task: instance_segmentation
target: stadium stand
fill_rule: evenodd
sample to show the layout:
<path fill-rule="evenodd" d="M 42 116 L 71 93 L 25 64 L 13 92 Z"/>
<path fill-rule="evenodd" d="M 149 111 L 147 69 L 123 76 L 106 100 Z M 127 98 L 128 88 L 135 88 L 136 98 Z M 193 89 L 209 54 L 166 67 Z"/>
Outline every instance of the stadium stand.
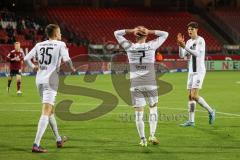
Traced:
<path fill-rule="evenodd" d="M 186 25 L 191 21 L 198 21 L 199 19 L 190 13 L 181 11 L 181 12 L 174 11 L 170 12 L 151 9 L 115 8 L 101 8 L 97 9 L 91 8 L 69 7 L 50 7 L 45 12 L 41 12 L 42 16 L 52 23 L 57 22 L 63 29 L 63 39 L 68 45 L 71 56 L 76 56 L 80 54 L 84 57 L 88 52 L 87 46 L 89 43 L 94 44 L 104 44 L 110 41 L 111 42 L 116 43 L 113 33 L 115 30 L 123 28 L 132 28 L 138 25 L 143 25 L 148 27 L 151 29 L 159 29 L 168 31 L 170 33 L 168 39 L 158 51 L 164 54 L 164 58 L 178 58 L 171 53 L 178 53 L 178 48 L 176 44 L 175 35 L 179 32 L 184 32 L 186 38 L 187 36 Z M 6 55 L 12 48 L 11 44 L 15 41 L 20 41 L 23 48 L 31 48 L 35 43 L 45 39 L 44 29 L 46 22 L 30 17 L 17 16 L 13 13 L 3 9 L 0 13 L 0 44 L 6 44 L 0 46 L 1 49 L 0 54 L 2 55 L 1 59 L 4 60 Z M 222 53 L 222 48 L 223 44 L 211 33 L 202 25 L 200 24 L 201 28 L 199 34 L 205 38 L 207 46 L 208 53 Z M 238 16 L 239 11 L 235 10 L 229 10 L 227 13 L 220 10 L 214 11 L 214 12 L 218 17 L 224 19 L 226 24 L 227 24 L 238 32 L 239 25 Z M 126 56 L 122 55 L 118 55 L 117 61 L 127 61 Z M 134 40 L 134 37 L 128 36 L 129 39 Z M 225 58 L 216 58 L 220 60 Z M 210 55 L 211 57 L 215 57 L 214 55 Z"/>
<path fill-rule="evenodd" d="M 222 9 L 219 9 L 213 12 L 216 16 L 224 22 L 224 23 L 238 34 L 239 37 L 240 35 L 240 29 L 239 31 L 240 25 L 240 9 L 238 9 L 230 8 L 232 9 L 226 8 Z"/>
<path fill-rule="evenodd" d="M 194 20 L 199 21 L 193 16 L 187 12 L 169 12 L 156 10 L 138 9 L 127 8 L 95 9 L 90 8 L 68 7 L 52 7 L 47 10 L 45 17 L 50 21 L 56 20 L 60 23 L 64 23 L 72 29 L 73 31 L 82 33 L 87 36 L 91 43 L 100 44 L 104 43 L 107 41 L 115 41 L 113 34 L 114 30 L 125 28 L 132 28 L 138 25 L 143 25 L 148 27 L 152 29 L 160 29 L 168 31 L 171 35 L 169 37 L 160 50 L 160 51 L 165 53 L 169 50 L 173 52 L 179 51 L 175 44 L 175 36 L 178 32 L 182 32 L 186 31 L 186 26 L 190 21 Z M 201 28 L 200 34 L 205 38 L 209 52 L 217 52 L 221 51 L 222 44 L 210 33 L 204 28 Z M 185 32 L 186 38 L 187 36 L 187 32 Z"/>
<path fill-rule="evenodd" d="M 0 50 L 1 60 L 5 60 L 7 55 L 13 48 L 12 44 L 16 41 L 17 41 L 21 42 L 21 46 L 23 49 L 28 48 L 28 50 L 30 49 L 38 42 L 45 40 L 46 38 L 44 31 L 45 25 L 46 27 L 47 22 L 43 21 L 40 19 L 33 18 L 31 17 L 19 16 L 14 13 L 9 11 L 5 9 L 4 9 L 0 11 Z M 70 32 L 65 30 L 62 30 L 63 34 L 62 38 L 67 44 L 69 48 L 71 56 L 76 56 L 80 54 L 87 54 L 87 47 L 84 46 L 80 41 L 80 39 L 76 38 L 75 39 L 75 35 L 69 36 Z M 87 40 L 83 41 L 86 42 Z"/>
<path fill-rule="evenodd" d="M 0 43 L 3 44 L 11 44 L 16 41 L 21 41 L 22 45 L 24 46 L 28 46 L 33 44 L 44 39 L 44 24 L 41 24 L 37 23 L 35 19 L 29 17 L 25 17 L 17 16 L 13 13 L 6 10 L 2 10 L 0 13 L 0 37 L 1 35 Z"/>

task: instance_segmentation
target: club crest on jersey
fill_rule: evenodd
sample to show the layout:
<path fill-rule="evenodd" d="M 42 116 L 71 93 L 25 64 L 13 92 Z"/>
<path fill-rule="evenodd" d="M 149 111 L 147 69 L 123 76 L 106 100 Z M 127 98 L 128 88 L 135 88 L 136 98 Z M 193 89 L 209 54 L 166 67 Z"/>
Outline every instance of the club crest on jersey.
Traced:
<path fill-rule="evenodd" d="M 190 48 L 190 49 L 195 50 L 196 50 L 196 43 L 194 43 Z"/>

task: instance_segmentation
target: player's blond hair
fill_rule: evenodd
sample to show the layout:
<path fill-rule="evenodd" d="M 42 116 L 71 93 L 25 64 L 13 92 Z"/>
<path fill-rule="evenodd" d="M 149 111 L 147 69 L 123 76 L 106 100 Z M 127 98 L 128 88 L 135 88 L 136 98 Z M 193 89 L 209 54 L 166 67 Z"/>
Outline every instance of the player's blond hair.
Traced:
<path fill-rule="evenodd" d="M 19 40 L 18 42 L 17 40 L 15 43 L 14 41 L 14 46 L 16 44 L 20 44 Z"/>
<path fill-rule="evenodd" d="M 53 37 L 54 35 L 55 30 L 58 28 L 61 28 L 56 24 L 50 24 L 46 26 L 45 31 L 46 35 L 49 37 Z"/>

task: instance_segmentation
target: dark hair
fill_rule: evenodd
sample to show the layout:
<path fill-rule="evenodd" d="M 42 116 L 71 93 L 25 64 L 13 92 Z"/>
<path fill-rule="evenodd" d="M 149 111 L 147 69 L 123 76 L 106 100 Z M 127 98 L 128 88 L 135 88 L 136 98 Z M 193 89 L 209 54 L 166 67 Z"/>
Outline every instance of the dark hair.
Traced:
<path fill-rule="evenodd" d="M 192 22 L 194 21 L 190 22 L 187 26 L 187 27 L 198 28 L 198 23 L 196 22 Z"/>
<path fill-rule="evenodd" d="M 50 24 L 46 26 L 45 31 L 45 32 L 48 37 L 52 37 L 54 33 L 54 31 L 58 28 L 60 27 L 56 24 Z"/>
<path fill-rule="evenodd" d="M 19 40 L 18 42 L 17 40 L 15 43 L 14 41 L 14 46 L 16 44 L 20 44 Z"/>

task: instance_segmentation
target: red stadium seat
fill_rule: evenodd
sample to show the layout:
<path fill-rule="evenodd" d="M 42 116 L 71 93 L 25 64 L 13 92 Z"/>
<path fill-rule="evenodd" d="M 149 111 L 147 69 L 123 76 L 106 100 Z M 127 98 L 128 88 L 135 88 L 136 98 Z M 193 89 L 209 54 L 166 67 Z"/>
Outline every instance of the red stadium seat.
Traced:
<path fill-rule="evenodd" d="M 114 31 L 118 29 L 128 28 L 132 28 L 139 25 L 143 25 L 151 29 L 156 29 L 165 30 L 169 32 L 169 37 L 165 43 L 163 44 L 163 48 L 170 46 L 176 51 L 176 42 L 175 37 L 178 32 L 184 33 L 187 38 L 187 33 L 186 26 L 191 20 L 199 21 L 188 12 L 164 12 L 138 9 L 126 8 L 102 9 L 81 8 L 77 7 L 71 7 L 61 8 L 57 7 L 48 9 L 46 13 L 49 20 L 53 19 L 57 19 L 59 23 L 64 23 L 72 28 L 76 32 L 83 32 L 87 33 L 88 37 L 92 43 L 102 44 L 106 41 L 115 41 L 113 34 Z M 207 46 L 214 49 L 221 49 L 221 43 L 210 33 L 205 29 L 201 28 L 199 32 L 205 38 Z M 135 40 L 133 38 L 130 37 L 131 40 Z M 212 46 L 218 46 L 215 48 Z"/>

